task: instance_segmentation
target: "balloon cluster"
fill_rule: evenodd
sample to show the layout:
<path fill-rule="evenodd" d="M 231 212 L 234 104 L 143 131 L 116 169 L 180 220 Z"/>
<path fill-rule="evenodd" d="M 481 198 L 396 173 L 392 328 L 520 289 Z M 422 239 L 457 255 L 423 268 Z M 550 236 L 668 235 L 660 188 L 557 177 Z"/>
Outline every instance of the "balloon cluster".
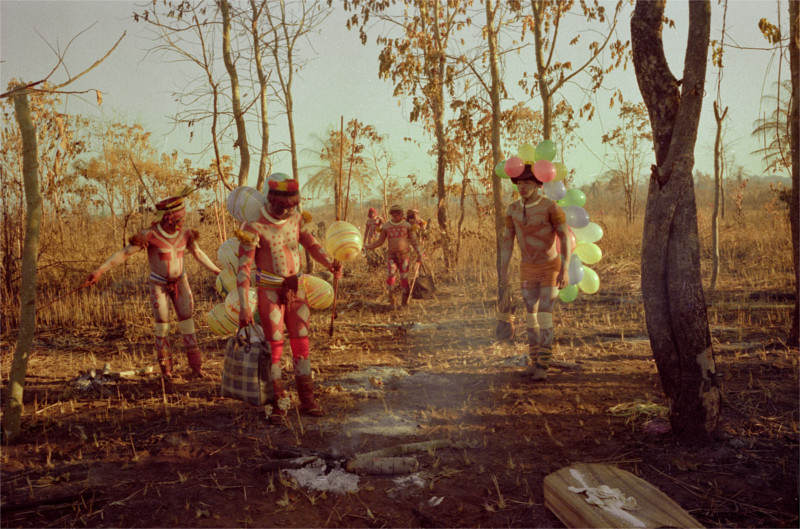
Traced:
<path fill-rule="evenodd" d="M 580 290 L 587 294 L 595 294 L 599 288 L 599 276 L 595 271 L 587 266 L 599 262 L 602 258 L 602 251 L 596 243 L 603 237 L 603 229 L 597 224 L 590 221 L 589 216 L 584 207 L 586 200 L 585 194 L 577 188 L 567 189 L 563 182 L 568 172 L 567 168 L 563 163 L 553 162 L 557 151 L 556 144 L 550 139 L 541 142 L 535 146 L 527 143 L 519 147 L 517 155 L 498 163 L 495 168 L 495 173 L 502 179 L 516 178 L 521 175 L 526 165 L 530 165 L 534 176 L 543 183 L 542 190 L 543 194 L 558 203 L 564 211 L 569 229 L 569 240 L 572 252 L 568 274 L 568 286 L 560 290 L 558 298 L 567 303 L 574 301 L 577 297 Z M 557 248 L 560 253 L 560 240 L 556 239 Z"/>

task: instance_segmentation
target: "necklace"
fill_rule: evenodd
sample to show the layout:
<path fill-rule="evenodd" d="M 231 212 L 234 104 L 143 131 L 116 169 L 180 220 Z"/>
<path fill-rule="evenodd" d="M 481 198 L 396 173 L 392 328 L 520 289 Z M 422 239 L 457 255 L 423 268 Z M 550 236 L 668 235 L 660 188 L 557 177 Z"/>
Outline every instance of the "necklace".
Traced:
<path fill-rule="evenodd" d="M 160 233 L 166 238 L 171 239 L 176 237 L 180 232 L 179 230 L 178 230 L 171 234 L 166 233 L 163 229 L 161 225 L 162 224 L 157 224 L 157 228 Z"/>
<path fill-rule="evenodd" d="M 533 207 L 537 205 L 542 201 L 543 197 L 541 194 L 540 196 L 538 196 L 536 200 L 535 200 L 531 203 L 525 205 L 526 209 L 528 207 Z"/>

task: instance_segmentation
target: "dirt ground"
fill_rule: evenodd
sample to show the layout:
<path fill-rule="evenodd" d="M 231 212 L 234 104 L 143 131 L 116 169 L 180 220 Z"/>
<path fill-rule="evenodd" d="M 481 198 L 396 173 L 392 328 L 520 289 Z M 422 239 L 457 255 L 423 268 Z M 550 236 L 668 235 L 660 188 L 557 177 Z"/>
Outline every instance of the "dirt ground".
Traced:
<path fill-rule="evenodd" d="M 490 288 L 441 277 L 436 300 L 412 302 L 407 309 L 390 310 L 378 288 L 357 293 L 345 277 L 334 336 L 328 337 L 330 310 L 313 314 L 312 357 L 318 396 L 328 415 L 318 419 L 291 412 L 288 426 L 269 426 L 263 409 L 217 396 L 226 341 L 202 328 L 199 334 L 210 379 L 164 385 L 157 375 L 128 376 L 83 388 L 75 380 L 86 369 L 109 363 L 113 370 L 149 366 L 150 329 L 62 330 L 40 329 L 30 363 L 23 434 L 17 442 L 2 446 L 2 527 L 564 527 L 544 505 L 543 477 L 575 462 L 603 462 L 619 466 L 651 482 L 707 527 L 798 527 L 798 351 L 787 347 L 784 338 L 793 301 L 758 292 L 724 291 L 710 304 L 709 315 L 719 377 L 724 389 L 724 415 L 718 442 L 694 446 L 658 429 L 665 403 L 645 332 L 642 304 L 636 288 L 621 284 L 557 307 L 557 365 L 545 383 L 533 383 L 522 374 L 526 351 L 523 328 L 512 343 L 494 343 L 494 300 Z M 440 440 L 444 445 L 414 453 L 418 468 L 398 475 L 356 475 L 337 466 L 357 454 L 404 444 Z M 14 336 L 3 342 L 3 369 L 7 374 Z M 295 385 L 288 364 L 283 374 L 292 393 Z"/>

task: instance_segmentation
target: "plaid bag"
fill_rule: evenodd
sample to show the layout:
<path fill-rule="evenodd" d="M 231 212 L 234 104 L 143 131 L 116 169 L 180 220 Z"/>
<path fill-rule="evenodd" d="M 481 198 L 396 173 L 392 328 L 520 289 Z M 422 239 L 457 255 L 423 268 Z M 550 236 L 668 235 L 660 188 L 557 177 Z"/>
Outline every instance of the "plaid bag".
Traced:
<path fill-rule="evenodd" d="M 227 341 L 220 391 L 221 396 L 237 399 L 252 405 L 261 406 L 271 403 L 274 399 L 274 390 L 271 378 L 271 353 L 268 345 L 262 342 L 251 342 L 249 331 L 245 328 L 244 338 L 239 331 Z"/>

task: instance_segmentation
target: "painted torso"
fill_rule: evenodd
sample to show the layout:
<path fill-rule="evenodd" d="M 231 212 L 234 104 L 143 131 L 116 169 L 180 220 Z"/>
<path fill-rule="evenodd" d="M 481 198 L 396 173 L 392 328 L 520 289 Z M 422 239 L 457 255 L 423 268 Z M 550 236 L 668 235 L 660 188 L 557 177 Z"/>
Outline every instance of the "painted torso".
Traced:
<path fill-rule="evenodd" d="M 166 279 L 174 279 L 180 277 L 184 271 L 184 257 L 190 238 L 190 230 L 183 229 L 172 234 L 167 234 L 161 229 L 160 224 L 142 232 L 147 241 L 147 251 L 150 268 L 152 272 Z"/>
<path fill-rule="evenodd" d="M 396 223 L 390 220 L 383 224 L 382 231 L 386 233 L 388 247 L 388 251 L 392 253 L 399 252 L 405 252 L 409 251 L 410 244 L 409 239 L 411 235 L 411 225 L 405 220 Z"/>
<path fill-rule="evenodd" d="M 295 275 L 299 272 L 301 264 L 300 260 L 299 245 L 304 237 L 314 240 L 310 233 L 301 230 L 303 223 L 303 216 L 297 212 L 285 220 L 276 220 L 269 216 L 262 207 L 262 213 L 258 222 L 252 223 L 245 223 L 244 227 L 246 232 L 258 235 L 258 242 L 255 254 L 255 265 L 262 270 L 283 277 Z"/>
<path fill-rule="evenodd" d="M 546 262 L 554 258 L 558 255 L 556 247 L 556 229 L 560 223 L 558 219 L 563 219 L 563 212 L 558 204 L 546 197 L 540 196 L 539 200 L 525 206 L 523 215 L 523 204 L 521 200 L 513 203 L 508 206 L 506 214 L 513 222 L 515 233 L 520 249 L 522 261 L 528 263 Z"/>

